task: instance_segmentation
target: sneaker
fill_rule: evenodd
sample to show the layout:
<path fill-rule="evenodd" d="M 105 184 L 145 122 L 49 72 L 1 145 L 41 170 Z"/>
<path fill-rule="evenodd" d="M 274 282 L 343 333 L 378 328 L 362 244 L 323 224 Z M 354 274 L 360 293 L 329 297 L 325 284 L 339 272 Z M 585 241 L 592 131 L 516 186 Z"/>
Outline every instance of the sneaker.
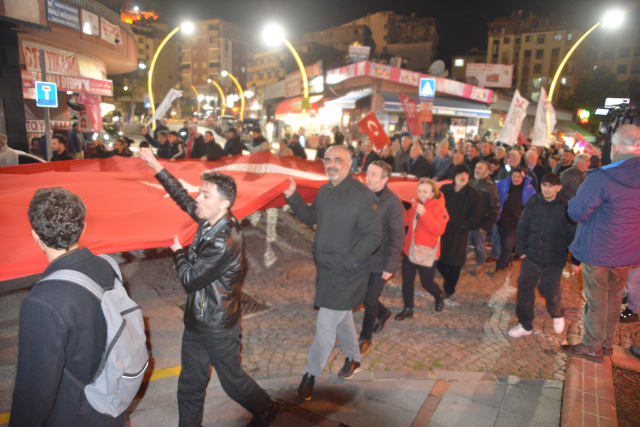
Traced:
<path fill-rule="evenodd" d="M 374 328 L 373 333 L 378 333 L 382 331 L 386 325 L 391 319 L 392 318 L 392 314 L 391 312 L 387 312 L 386 316 L 382 319 L 378 319 Z"/>
<path fill-rule="evenodd" d="M 526 331 L 522 325 L 523 324 L 519 324 L 514 328 L 513 328 L 508 331 L 508 336 L 516 338 L 525 336 L 533 334 L 532 333 L 532 331 Z"/>
<path fill-rule="evenodd" d="M 297 391 L 297 395 L 306 400 L 310 400 L 312 394 L 315 381 L 315 377 L 309 373 L 305 373 Z"/>
<path fill-rule="evenodd" d="M 620 323 L 628 323 L 637 322 L 638 320 L 638 313 L 635 313 L 627 307 L 624 310 L 620 315 Z"/>
<path fill-rule="evenodd" d="M 553 321 L 553 328 L 556 335 L 560 334 L 564 331 L 565 327 L 565 323 L 564 318 L 554 318 Z"/>
<path fill-rule="evenodd" d="M 259 415 L 254 415 L 251 420 L 247 427 L 269 427 L 279 413 L 281 409 L 281 404 L 272 401 L 268 406 L 264 413 Z"/>
<path fill-rule="evenodd" d="M 474 273 L 477 276 L 482 275 L 485 271 L 485 265 L 483 264 L 484 265 L 479 265 L 475 268 Z"/>
<path fill-rule="evenodd" d="M 360 339 L 359 344 L 359 346 L 360 354 L 363 355 L 372 348 L 372 340 Z"/>
<path fill-rule="evenodd" d="M 356 362 L 350 358 L 346 358 L 344 367 L 339 371 L 338 376 L 343 379 L 351 379 L 354 374 L 362 370 L 360 362 Z"/>

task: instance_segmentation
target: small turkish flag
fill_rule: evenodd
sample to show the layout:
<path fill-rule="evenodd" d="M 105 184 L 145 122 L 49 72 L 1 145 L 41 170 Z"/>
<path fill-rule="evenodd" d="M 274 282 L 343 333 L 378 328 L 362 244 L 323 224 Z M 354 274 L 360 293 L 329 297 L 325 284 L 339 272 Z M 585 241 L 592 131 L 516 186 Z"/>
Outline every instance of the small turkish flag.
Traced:
<path fill-rule="evenodd" d="M 375 114 L 375 112 L 371 112 L 359 121 L 357 125 L 359 128 L 360 132 L 364 132 L 368 135 L 372 142 L 378 150 L 382 150 L 384 146 L 390 144 L 390 141 L 384 129 L 379 122 Z"/>

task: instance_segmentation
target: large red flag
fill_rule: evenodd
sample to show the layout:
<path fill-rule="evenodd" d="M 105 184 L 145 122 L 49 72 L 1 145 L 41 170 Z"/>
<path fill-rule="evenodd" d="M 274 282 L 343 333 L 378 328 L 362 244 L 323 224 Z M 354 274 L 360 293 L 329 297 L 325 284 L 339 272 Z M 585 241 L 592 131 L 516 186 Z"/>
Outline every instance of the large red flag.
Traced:
<path fill-rule="evenodd" d="M 378 150 L 382 150 L 384 146 L 390 144 L 390 141 L 383 127 L 379 122 L 374 112 L 371 112 L 361 119 L 357 124 L 361 132 L 365 132 L 369 137 L 375 146 Z"/>
<path fill-rule="evenodd" d="M 102 120 L 100 106 L 100 99 L 87 93 L 83 84 L 81 91 L 78 98 L 78 103 L 85 106 L 86 111 L 90 122 L 94 131 L 99 131 L 101 127 Z"/>
<path fill-rule="evenodd" d="M 170 246 L 175 234 L 183 244 L 191 242 L 198 225 L 171 200 L 155 178 L 152 170 L 141 159 L 114 157 L 109 159 L 78 160 L 5 167 L 0 168 L 0 216 L 3 222 L 0 233 L 0 281 L 42 272 L 47 264 L 47 258 L 38 248 L 31 236 L 27 208 L 37 188 L 62 187 L 80 196 L 87 207 L 86 230 L 79 243 L 97 254 Z M 239 156 L 214 162 L 191 160 L 172 162 L 158 159 L 195 198 L 201 181 L 198 175 L 205 170 L 212 170 L 232 176 L 236 180 L 238 191 L 232 211 L 240 219 L 256 211 L 286 205 L 282 192 L 290 185 L 289 177 L 296 181 L 298 191 L 306 202 L 312 202 L 319 188 L 328 181 L 322 163 L 300 159 L 294 156 L 282 157 L 263 151 L 251 155 Z M 389 186 L 402 200 L 409 202 L 417 196 L 417 180 L 392 177 Z"/>
<path fill-rule="evenodd" d="M 414 136 L 423 135 L 424 131 L 420 122 L 418 110 L 418 102 L 409 97 L 401 93 L 398 93 L 410 132 Z"/>

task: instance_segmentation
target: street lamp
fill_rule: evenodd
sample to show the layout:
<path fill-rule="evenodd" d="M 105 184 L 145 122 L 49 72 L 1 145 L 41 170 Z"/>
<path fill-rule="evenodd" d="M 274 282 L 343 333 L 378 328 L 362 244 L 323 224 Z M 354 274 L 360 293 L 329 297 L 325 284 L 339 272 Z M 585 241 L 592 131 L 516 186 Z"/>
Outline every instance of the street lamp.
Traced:
<path fill-rule="evenodd" d="M 153 72 L 155 65 L 157 59 L 162 49 L 169 39 L 174 35 L 181 29 L 186 35 L 193 33 L 195 28 L 192 22 L 184 22 L 181 26 L 177 27 L 168 34 L 160 44 L 157 49 L 154 55 L 149 69 L 148 84 L 149 99 L 151 106 L 152 112 L 152 116 L 155 115 L 155 108 L 152 89 L 152 84 Z M 155 130 L 155 121 L 151 125 Z"/>
<path fill-rule="evenodd" d="M 196 94 L 197 104 L 197 112 L 199 115 L 200 107 L 200 102 L 204 97 L 204 96 L 199 94 L 195 87 L 192 84 L 191 87 Z"/>
<path fill-rule="evenodd" d="M 222 104 L 222 108 L 221 115 L 224 115 L 224 111 L 226 110 L 225 98 L 224 93 L 222 89 L 219 84 L 211 79 L 208 79 L 208 83 L 213 84 L 217 89 L 219 93 L 221 100 Z"/>
<path fill-rule="evenodd" d="M 560 64 L 556 72 L 549 91 L 548 101 L 552 103 L 552 100 L 556 84 L 560 76 L 562 70 L 565 64 L 571 55 L 584 39 L 600 25 L 601 25 L 605 28 L 614 28 L 619 26 L 622 22 L 624 18 L 624 11 L 615 10 L 614 11 L 610 11 L 604 15 L 602 21 L 597 23 L 586 32 L 574 45 L 568 52 Z"/>
<path fill-rule="evenodd" d="M 243 92 L 242 88 L 238 81 L 232 74 L 227 72 L 228 71 L 222 71 L 221 73 L 222 77 L 224 77 L 229 76 L 235 84 L 238 89 L 240 96 L 241 103 L 240 112 L 240 121 L 243 121 L 244 114 L 245 104 L 244 96 L 242 96 Z"/>
<path fill-rule="evenodd" d="M 139 62 L 138 67 L 143 70 L 147 68 L 146 64 L 142 63 L 140 63 Z"/>
<path fill-rule="evenodd" d="M 284 36 L 284 32 L 281 27 L 274 25 L 268 25 L 263 32 L 263 38 L 267 44 L 274 46 L 278 45 L 281 42 L 285 44 L 295 58 L 300 70 L 303 82 L 304 98 L 302 102 L 302 114 L 304 114 L 306 105 L 304 104 L 308 103 L 309 96 L 308 81 L 305 68 L 297 52 L 288 40 Z"/>

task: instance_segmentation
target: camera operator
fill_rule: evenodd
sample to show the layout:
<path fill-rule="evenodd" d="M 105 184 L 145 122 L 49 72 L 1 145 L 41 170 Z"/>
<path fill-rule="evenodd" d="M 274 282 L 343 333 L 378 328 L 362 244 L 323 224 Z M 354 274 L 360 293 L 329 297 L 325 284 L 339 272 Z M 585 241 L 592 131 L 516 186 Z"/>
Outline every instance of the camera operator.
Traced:
<path fill-rule="evenodd" d="M 582 261 L 582 271 L 584 282 L 584 291 L 587 301 L 583 318 L 585 333 L 582 343 L 575 345 L 563 345 L 561 349 L 572 356 L 584 358 L 600 364 L 603 360 L 603 355 L 611 355 L 620 314 L 622 291 L 632 265 L 640 264 L 640 229 L 636 220 L 640 217 L 640 126 L 626 125 L 619 128 L 612 137 L 612 163 L 604 167 L 590 170 L 575 197 L 568 202 L 568 214 L 578 225 L 574 241 L 570 247 L 571 252 Z"/>

